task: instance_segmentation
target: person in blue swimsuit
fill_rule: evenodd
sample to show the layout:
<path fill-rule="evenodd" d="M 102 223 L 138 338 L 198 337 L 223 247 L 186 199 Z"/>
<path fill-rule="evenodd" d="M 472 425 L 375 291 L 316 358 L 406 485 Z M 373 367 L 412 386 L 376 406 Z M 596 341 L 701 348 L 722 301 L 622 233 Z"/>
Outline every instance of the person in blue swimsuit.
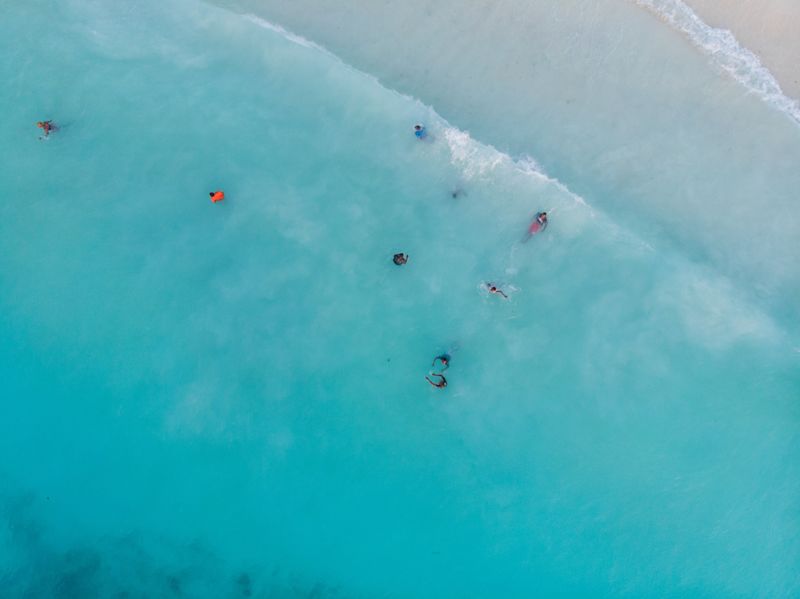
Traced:
<path fill-rule="evenodd" d="M 425 138 L 427 134 L 425 128 L 423 124 L 418 123 L 414 125 L 414 133 L 417 138 L 421 140 Z"/>

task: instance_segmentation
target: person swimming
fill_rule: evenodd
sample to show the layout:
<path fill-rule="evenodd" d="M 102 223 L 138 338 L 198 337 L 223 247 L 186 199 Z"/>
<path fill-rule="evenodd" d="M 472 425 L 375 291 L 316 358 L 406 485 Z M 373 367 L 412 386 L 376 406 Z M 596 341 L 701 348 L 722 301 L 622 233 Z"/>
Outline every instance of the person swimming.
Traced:
<path fill-rule="evenodd" d="M 224 200 L 225 196 L 224 192 L 219 190 L 218 191 L 210 192 L 209 193 L 212 203 L 216 203 L 220 201 Z"/>
<path fill-rule="evenodd" d="M 48 137 L 51 131 L 56 131 L 58 128 L 51 119 L 46 121 L 41 121 L 37 122 L 37 126 L 44 131 L 44 137 Z"/>
<path fill-rule="evenodd" d="M 508 296 L 499 288 L 495 285 L 491 283 L 486 283 L 486 287 L 490 293 L 494 294 L 498 294 L 502 296 L 504 299 L 508 299 Z"/>
<path fill-rule="evenodd" d="M 393 257 L 393 261 L 395 265 L 403 265 L 407 263 L 408 259 L 408 255 L 403 253 L 396 253 Z"/>
<path fill-rule="evenodd" d="M 435 377 L 439 377 L 440 380 L 438 382 L 434 382 L 430 377 L 426 375 L 426 380 L 433 386 L 437 388 L 444 389 L 447 385 L 447 381 L 445 377 L 441 374 L 436 373 L 432 373 L 431 376 Z"/>
<path fill-rule="evenodd" d="M 414 133 L 417 138 L 421 140 L 422 139 L 426 137 L 427 133 L 424 125 L 420 123 L 418 123 L 414 125 Z"/>
<path fill-rule="evenodd" d="M 432 363 L 432 367 L 436 366 L 437 361 L 441 363 L 442 368 L 441 368 L 440 372 L 443 372 L 449 368 L 449 364 L 451 357 L 446 353 L 435 357 Z"/>
<path fill-rule="evenodd" d="M 526 236 L 523 240 L 523 242 L 528 241 L 530 237 L 545 230 L 547 226 L 548 222 L 548 217 L 546 212 L 542 211 L 537 213 L 535 219 L 530 225 Z"/>

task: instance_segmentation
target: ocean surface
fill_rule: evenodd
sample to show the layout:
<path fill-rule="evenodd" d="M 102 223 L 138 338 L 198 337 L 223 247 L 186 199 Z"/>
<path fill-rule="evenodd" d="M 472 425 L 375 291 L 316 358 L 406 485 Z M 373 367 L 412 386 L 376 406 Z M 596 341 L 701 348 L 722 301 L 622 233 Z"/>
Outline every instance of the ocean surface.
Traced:
<path fill-rule="evenodd" d="M 642 11 L 633 21 L 614 21 L 567 1 L 598 32 L 596 54 L 628 87 L 619 122 L 572 119 L 560 91 L 540 94 L 528 115 L 542 118 L 487 127 L 467 99 L 464 109 L 393 82 L 390 71 L 368 74 L 285 25 L 199 1 L 0 0 L 0 142 L 0 182 L 0 597 L 376 598 L 613 597 L 792 597 L 800 594 L 800 346 L 797 182 L 800 128 L 791 115 L 741 85 L 675 32 Z M 579 91 L 574 39 L 560 51 L 551 38 L 546 73 L 555 86 L 560 65 L 570 94 Z M 603 115 L 614 100 L 598 71 L 593 95 L 574 99 Z M 450 353 L 446 390 L 425 382 L 434 358 Z M 551 215 L 548 229 L 522 243 L 531 218 L 542 209 Z M 686 78 L 659 110 L 649 99 L 676 82 L 681 71 Z M 61 127 L 44 140 L 34 123 L 50 117 Z M 634 56 L 628 48 L 648 38 L 652 26 L 663 32 Z M 605 134 L 614 148 L 602 156 L 593 153 Z M 420 142 L 411 128 L 425 122 L 429 137 Z M 489 281 L 507 292 L 508 300 L 485 291 Z M 208 192 L 223 188 L 225 201 L 212 205 Z M 672 73 L 651 70 L 659 54 Z M 411 257 L 404 267 L 391 262 L 400 250 Z"/>

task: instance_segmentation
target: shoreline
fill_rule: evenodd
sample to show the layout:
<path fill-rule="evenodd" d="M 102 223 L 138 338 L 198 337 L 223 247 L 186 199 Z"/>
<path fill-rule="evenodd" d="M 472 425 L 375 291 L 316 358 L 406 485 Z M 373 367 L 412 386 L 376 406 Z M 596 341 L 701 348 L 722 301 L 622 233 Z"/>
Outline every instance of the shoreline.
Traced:
<path fill-rule="evenodd" d="M 745 5 L 741 3 L 723 3 L 718 0 L 689 0 L 689 4 L 696 14 L 709 26 L 729 30 L 742 45 L 757 55 L 763 64 L 776 78 L 785 94 L 795 100 L 800 100 L 800 34 L 800 3 L 789 0 L 763 0 L 757 7 Z"/>
<path fill-rule="evenodd" d="M 764 7 L 756 9 L 745 6 L 722 5 L 716 0 L 694 0 L 691 5 L 681 0 L 633 0 L 634 3 L 685 38 L 713 65 L 725 72 L 750 92 L 756 94 L 765 102 L 786 113 L 800 125 L 800 71 L 794 57 L 800 55 L 800 37 L 793 34 L 791 25 L 800 23 L 800 3 L 793 7 L 784 0 L 772 0 Z"/>

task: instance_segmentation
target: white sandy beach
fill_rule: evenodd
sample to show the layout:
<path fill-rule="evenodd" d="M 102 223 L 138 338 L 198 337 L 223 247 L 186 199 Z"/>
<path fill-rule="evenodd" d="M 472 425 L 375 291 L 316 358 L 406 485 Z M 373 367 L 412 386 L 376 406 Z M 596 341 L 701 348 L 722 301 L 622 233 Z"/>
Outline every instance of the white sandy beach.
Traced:
<path fill-rule="evenodd" d="M 754 52 L 779 81 L 784 92 L 792 98 L 800 99 L 800 1 L 794 0 L 691 0 L 689 4 L 708 25 L 718 28 L 729 29 L 742 45 Z"/>

